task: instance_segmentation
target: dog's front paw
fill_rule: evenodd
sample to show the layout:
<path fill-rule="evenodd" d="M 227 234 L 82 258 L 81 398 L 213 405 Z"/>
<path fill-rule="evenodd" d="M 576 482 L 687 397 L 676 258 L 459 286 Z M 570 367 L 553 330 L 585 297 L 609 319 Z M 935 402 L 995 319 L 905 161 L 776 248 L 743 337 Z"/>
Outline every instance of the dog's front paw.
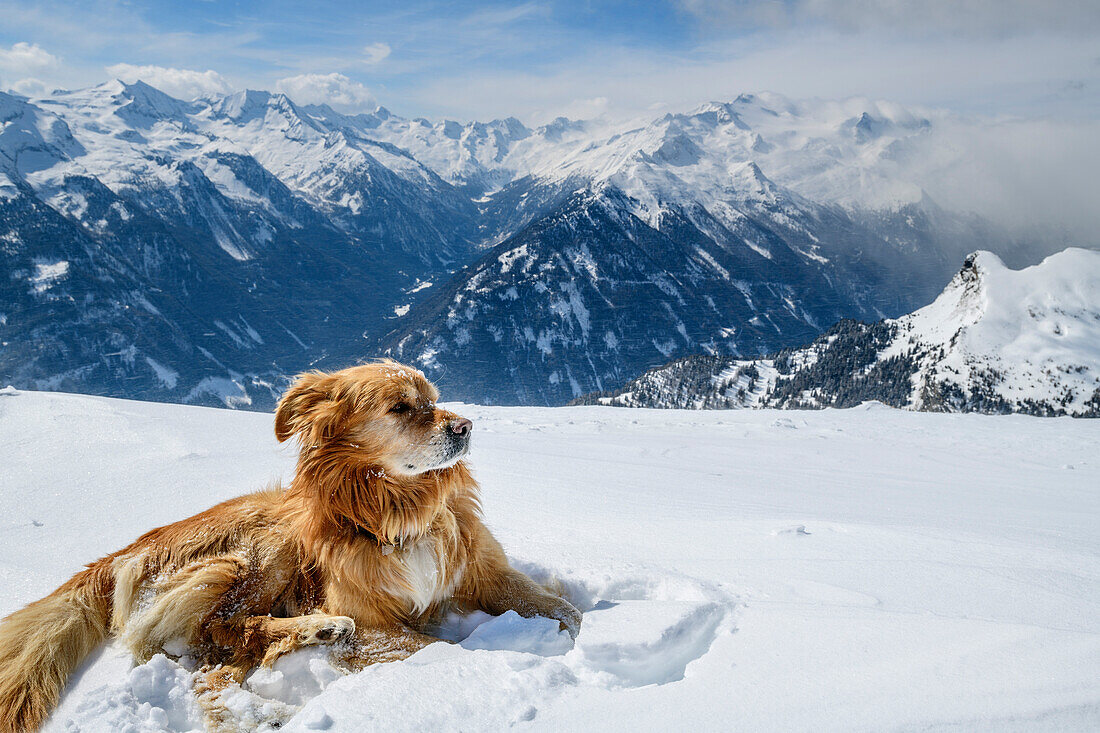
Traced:
<path fill-rule="evenodd" d="M 564 599 L 556 599 L 557 602 L 547 615 L 551 618 L 559 620 L 560 624 L 560 629 L 566 631 L 570 634 L 571 638 L 575 640 L 579 632 L 582 620 L 582 613 L 568 601 Z"/>
<path fill-rule="evenodd" d="M 305 646 L 333 643 L 341 639 L 350 637 L 355 632 L 355 621 L 349 617 L 341 616 L 319 616 L 315 619 L 311 619 L 299 633 L 299 643 Z"/>

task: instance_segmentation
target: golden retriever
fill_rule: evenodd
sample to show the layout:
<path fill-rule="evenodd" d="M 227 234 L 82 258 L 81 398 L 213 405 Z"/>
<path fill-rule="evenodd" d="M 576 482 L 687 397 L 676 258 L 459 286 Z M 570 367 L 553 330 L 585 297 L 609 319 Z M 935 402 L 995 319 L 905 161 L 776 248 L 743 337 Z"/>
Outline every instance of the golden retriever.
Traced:
<path fill-rule="evenodd" d="M 386 360 L 330 373 L 301 374 L 280 400 L 274 420 L 277 439 L 298 438 L 300 451 L 292 484 L 229 500 L 193 517 L 148 532 L 126 548 L 90 564 L 52 594 L 8 616 L 0 626 L 0 732 L 37 730 L 56 704 L 68 675 L 107 635 L 116 635 L 140 662 L 183 643 L 208 672 L 196 686 L 207 700 L 260 664 L 269 665 L 281 655 L 304 646 L 333 643 L 334 661 L 348 669 L 403 658 L 438 640 L 421 632 L 445 608 L 554 618 L 575 637 L 582 619 L 576 607 L 511 568 L 500 546 L 480 520 L 478 488 L 463 459 L 469 447 L 472 422 L 437 406 L 438 391 L 417 369 Z M 207 725 L 218 727 L 216 706 L 207 706 Z"/>

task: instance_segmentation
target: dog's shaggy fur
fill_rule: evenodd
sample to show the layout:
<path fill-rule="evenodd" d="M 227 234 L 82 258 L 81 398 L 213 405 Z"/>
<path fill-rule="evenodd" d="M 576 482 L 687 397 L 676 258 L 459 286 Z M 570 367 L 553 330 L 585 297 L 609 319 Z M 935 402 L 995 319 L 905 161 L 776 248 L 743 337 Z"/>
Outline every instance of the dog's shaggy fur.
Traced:
<path fill-rule="evenodd" d="M 437 390 L 417 370 L 387 360 L 335 372 L 302 374 L 278 403 L 274 429 L 280 442 L 296 436 L 302 446 L 292 484 L 233 499 L 188 519 L 150 531 L 129 546 L 91 564 L 50 595 L 8 616 L 0 626 L 0 731 L 31 731 L 41 726 L 57 702 L 68 675 L 107 635 L 117 635 L 140 661 L 184 643 L 207 671 L 196 686 L 208 702 L 229 685 L 239 684 L 250 669 L 303 646 L 334 642 L 334 661 L 348 669 L 402 658 L 437 640 L 421 632 L 445 607 L 556 618 L 575 637 L 582 617 L 573 606 L 510 567 L 501 548 L 480 520 L 477 486 L 462 458 L 468 450 L 471 422 L 436 406 Z M 206 706 L 208 726 L 218 727 L 220 713 L 214 703 Z"/>

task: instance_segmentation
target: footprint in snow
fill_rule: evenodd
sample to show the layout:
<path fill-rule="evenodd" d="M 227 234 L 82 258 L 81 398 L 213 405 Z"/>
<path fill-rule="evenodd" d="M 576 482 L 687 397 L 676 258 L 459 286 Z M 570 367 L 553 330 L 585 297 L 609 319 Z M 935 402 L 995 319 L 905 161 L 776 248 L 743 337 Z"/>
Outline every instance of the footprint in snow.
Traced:
<path fill-rule="evenodd" d="M 806 527 L 805 525 L 799 525 L 773 531 L 772 535 L 800 535 L 807 536 L 812 534 Z"/>
<path fill-rule="evenodd" d="M 659 573 L 615 577 L 609 573 L 598 579 L 565 579 L 562 583 L 567 595 L 584 613 L 581 631 L 572 650 L 564 658 L 581 678 L 593 678 L 613 687 L 635 687 L 654 684 L 666 684 L 683 679 L 691 662 L 705 656 L 722 630 L 731 630 L 730 617 L 736 601 L 724 591 L 686 576 Z M 516 563 L 520 569 L 537 579 L 549 575 L 546 569 L 532 564 Z"/>

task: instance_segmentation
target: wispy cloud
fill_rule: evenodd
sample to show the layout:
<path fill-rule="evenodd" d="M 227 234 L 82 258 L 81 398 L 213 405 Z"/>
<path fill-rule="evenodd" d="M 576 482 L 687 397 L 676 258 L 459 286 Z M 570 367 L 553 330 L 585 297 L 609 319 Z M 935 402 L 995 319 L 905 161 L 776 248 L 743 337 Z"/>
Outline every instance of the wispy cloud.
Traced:
<path fill-rule="evenodd" d="M 676 107 L 713 99 L 731 99 L 741 92 L 769 89 L 795 97 L 843 97 L 859 95 L 984 114 L 1100 116 L 1100 66 L 1095 63 L 1097 51 L 1090 38 L 1044 34 L 1012 39 L 963 40 L 948 38 L 919 40 L 860 35 L 852 36 L 834 31 L 792 31 L 731 41 L 713 39 L 686 52 L 612 48 L 596 49 L 539 69 L 495 67 L 423 77 L 402 92 L 415 106 L 438 112 L 495 116 L 510 113 L 536 120 L 551 117 L 575 99 L 605 97 L 611 114 L 630 117 L 662 102 Z"/>
<path fill-rule="evenodd" d="M 390 55 L 392 50 L 388 44 L 381 42 L 371 43 L 363 47 L 364 59 L 364 63 L 371 65 L 380 63 Z"/>
<path fill-rule="evenodd" d="M 1095 174 L 1100 167 L 1100 120 L 1019 119 L 996 120 L 948 119 L 939 121 L 934 135 L 926 137 L 908 157 L 912 177 L 938 202 L 952 210 L 973 211 L 1018 233 L 1042 241 L 1065 237 L 1068 244 L 1100 247 L 1100 209 L 1095 205 L 1100 196 Z"/>
<path fill-rule="evenodd" d="M 107 74 L 130 84 L 139 80 L 151 85 L 172 96 L 182 99 L 188 100 L 207 95 L 226 94 L 233 90 L 232 84 L 218 73 L 212 70 L 201 71 L 149 65 L 139 66 L 128 64 L 116 64 L 106 68 Z"/>
<path fill-rule="evenodd" d="M 303 104 L 328 104 L 337 110 L 350 112 L 369 111 L 377 108 L 377 101 L 367 87 L 338 73 L 328 74 L 303 74 L 278 80 L 275 85 L 277 90 L 286 94 L 296 102 Z"/>

